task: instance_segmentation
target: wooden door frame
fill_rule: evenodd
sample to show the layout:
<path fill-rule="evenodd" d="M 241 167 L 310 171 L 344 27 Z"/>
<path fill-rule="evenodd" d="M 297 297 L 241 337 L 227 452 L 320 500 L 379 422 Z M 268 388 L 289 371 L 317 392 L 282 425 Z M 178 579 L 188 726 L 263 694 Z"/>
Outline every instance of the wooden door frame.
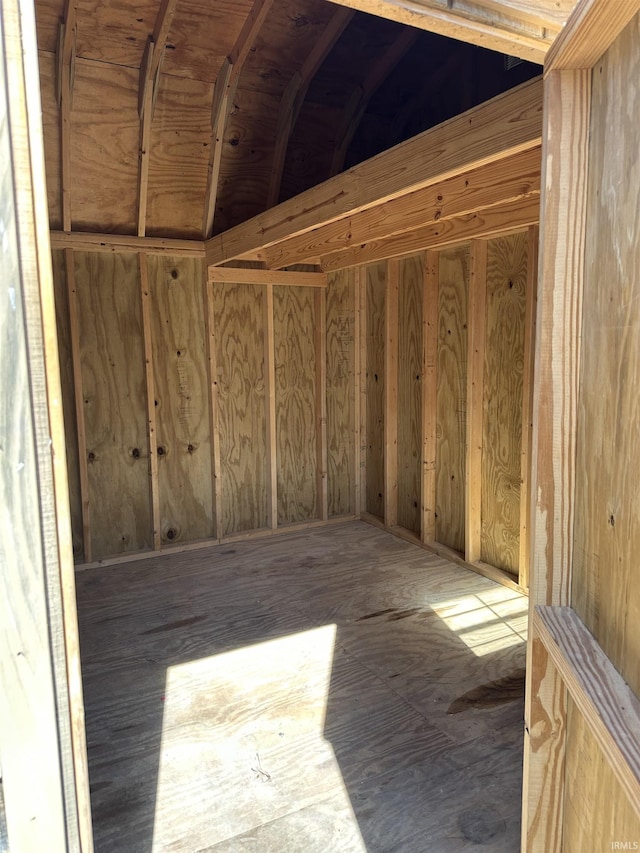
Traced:
<path fill-rule="evenodd" d="M 581 0 L 547 55 L 544 68 L 544 87 L 541 219 L 532 441 L 531 578 L 525 726 L 522 850 L 528 853 L 560 853 L 562 846 L 567 692 L 577 704 L 630 796 L 640 754 L 622 755 L 620 733 L 605 725 L 605 735 L 593 726 L 615 708 L 623 688 L 605 657 L 611 688 L 603 699 L 609 710 L 597 710 L 598 696 L 588 684 L 587 659 L 576 660 L 570 648 L 582 640 L 590 644 L 594 656 L 599 648 L 570 607 L 573 537 L 578 407 L 592 69 L 640 8 L 640 0 Z"/>
<path fill-rule="evenodd" d="M 44 162 L 34 0 L 3 0 L 0 9 L 0 218 L 3 223 L 0 287 L 3 305 L 0 314 L 0 423 L 1 447 L 0 483 L 4 528 L 0 552 L 0 670 L 0 751 L 9 849 L 29 853 L 45 850 L 89 853 L 93 850 L 78 636 L 63 415 L 62 410 Z"/>

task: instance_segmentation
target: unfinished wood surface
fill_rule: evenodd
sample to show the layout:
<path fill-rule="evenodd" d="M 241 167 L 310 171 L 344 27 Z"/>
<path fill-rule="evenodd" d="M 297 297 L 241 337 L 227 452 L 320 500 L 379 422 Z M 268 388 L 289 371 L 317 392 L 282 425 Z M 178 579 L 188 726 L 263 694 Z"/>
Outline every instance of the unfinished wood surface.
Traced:
<path fill-rule="evenodd" d="M 70 158 L 73 164 L 73 189 L 71 201 L 71 217 L 74 227 L 95 231 L 133 230 L 137 217 L 138 153 L 139 120 L 137 108 L 138 77 L 137 70 L 107 63 L 92 62 L 79 58 L 75 64 L 74 105 L 70 120 L 71 128 Z M 110 177 L 104 181 L 105 173 Z"/>
<path fill-rule="evenodd" d="M 162 543 L 194 540 L 213 536 L 213 516 L 211 470 L 211 444 L 205 332 L 205 311 L 203 293 L 201 260 L 167 256 L 150 256 L 148 260 L 151 295 L 151 320 L 154 367 L 160 501 L 160 527 Z"/>
<path fill-rule="evenodd" d="M 338 252 L 372 241 L 380 241 L 393 236 L 423 228 L 427 224 L 468 214 L 478 210 L 518 200 L 540 192 L 540 149 L 537 147 L 470 171 L 464 171 L 448 179 L 288 239 L 282 241 L 259 253 L 269 268 L 277 268 Z"/>
<path fill-rule="evenodd" d="M 422 446 L 421 471 L 420 535 L 423 543 L 436 541 L 436 515 L 437 419 L 437 375 L 438 347 L 438 324 L 439 254 L 432 252 L 426 252 L 423 259 L 422 326 L 422 378 L 421 401 L 421 442 Z"/>
<path fill-rule="evenodd" d="M 563 850 L 580 850 L 617 849 L 612 845 L 616 842 L 632 850 L 640 837 L 640 819 L 626 793 L 603 754 L 586 721 L 574 703 L 570 699 L 567 711 L 567 729 L 563 839 Z"/>
<path fill-rule="evenodd" d="M 330 275 L 327 292 L 326 348 L 327 360 L 326 386 L 328 470 L 328 513 L 330 517 L 355 512 L 353 499 L 356 453 L 360 449 L 355 437 L 356 412 L 355 365 L 356 342 L 355 337 L 355 269 Z"/>
<path fill-rule="evenodd" d="M 633 807 L 640 829 L 640 701 L 572 608 L 556 608 L 537 605 L 533 618 L 534 630 L 545 646 L 558 672 L 569 691 L 573 703 L 586 722 L 598 746 Z M 595 810 L 586 803 L 588 812 Z M 582 761 L 588 760 L 588 755 L 582 755 Z M 571 737 L 571 723 L 568 728 Z"/>
<path fill-rule="evenodd" d="M 393 528 L 398 524 L 398 381 L 399 325 L 398 321 L 400 268 L 398 260 L 391 260 L 386 266 L 385 316 L 384 321 L 384 422 L 383 426 L 384 448 L 384 519 L 386 527 Z"/>
<path fill-rule="evenodd" d="M 157 407 L 150 305 L 151 299 L 151 291 L 148 259 L 146 253 L 138 253 L 144 352 L 147 428 L 147 437 L 149 452 L 148 462 L 149 490 L 151 505 L 152 539 L 154 550 L 161 550 L 160 488 L 158 473 L 158 442 L 156 408 Z"/>
<path fill-rule="evenodd" d="M 486 326 L 487 242 L 476 240 L 471 243 L 468 320 L 467 385 L 467 447 L 465 469 L 466 492 L 465 511 L 465 557 L 468 562 L 475 562 L 481 559 L 481 524 L 483 432 L 483 391 Z"/>
<path fill-rule="evenodd" d="M 378 849 L 410 853 L 427 849 L 514 853 L 518 842 L 523 658 L 527 599 L 369 525 L 355 522 L 308 530 L 81 573 L 79 591 L 97 844 L 104 853 L 137 848 L 156 853 L 170 846 L 237 853 L 251 846 L 294 851 L 361 853 Z M 130 790 L 127 809 L 117 805 Z"/>
<path fill-rule="evenodd" d="M 214 517 L 214 536 L 218 541 L 222 534 L 221 512 L 222 500 L 222 479 L 219 422 L 218 370 L 217 365 L 217 337 L 218 331 L 214 308 L 213 285 L 209 283 L 205 266 L 201 265 L 205 299 L 207 347 L 207 378 L 209 385 L 209 416 L 211 444 L 213 519 Z"/>
<path fill-rule="evenodd" d="M 210 267 L 208 273 L 210 281 L 255 284 L 261 284 L 284 285 L 289 284 L 297 286 L 326 287 L 327 283 L 327 277 L 325 273 L 309 272 L 277 271 L 258 269 L 243 269 Z"/>
<path fill-rule="evenodd" d="M 69 233 L 57 231 L 52 231 L 50 235 L 50 241 L 53 249 L 62 248 L 69 248 L 84 251 L 107 252 L 137 252 L 144 251 L 155 254 L 168 253 L 174 255 L 200 257 L 204 258 L 204 241 L 151 237 L 144 237 L 106 233 L 74 232 Z"/>
<path fill-rule="evenodd" d="M 265 416 L 266 481 L 267 525 L 271 530 L 278 530 L 278 471 L 277 448 L 276 393 L 274 307 L 274 299 L 273 284 L 267 283 L 263 289 L 263 321 L 265 396 L 266 411 Z"/>
<path fill-rule="evenodd" d="M 316 453 L 316 384 L 315 365 L 317 356 L 314 344 L 315 305 L 313 292 L 306 288 L 275 286 L 274 291 L 274 337 L 275 371 L 276 436 L 278 476 L 278 524 L 285 524 L 318 517 L 319 509 L 317 502 L 316 479 L 317 460 Z"/>
<path fill-rule="evenodd" d="M 314 339 L 315 361 L 315 404 L 316 416 L 315 420 L 316 438 L 316 495 L 318 514 L 321 520 L 328 520 L 328 458 L 327 435 L 327 311 L 326 288 L 314 290 L 314 319 L 315 335 Z"/>
<path fill-rule="evenodd" d="M 398 346 L 398 396 L 397 400 L 398 426 L 398 524 L 417 533 L 421 531 L 422 414 L 422 392 L 423 370 L 422 359 L 423 335 L 422 311 L 423 301 L 424 257 L 419 255 L 400 261 L 399 267 Z"/>
<path fill-rule="evenodd" d="M 329 222 L 445 179 L 464 170 L 472 169 L 539 145 L 541 129 L 541 85 L 539 80 L 534 80 L 416 137 L 343 173 L 223 234 L 207 241 L 207 264 L 217 265 Z"/>
<path fill-rule="evenodd" d="M 541 244 L 535 364 L 532 457 L 534 461 L 531 490 L 535 503 L 532 509 L 530 598 L 533 604 L 567 605 L 570 601 L 575 505 L 575 476 L 582 303 L 591 71 L 550 72 L 545 81 L 545 119 L 542 187 Z M 534 640 L 528 651 L 525 734 L 522 848 L 531 853 L 549 853 L 562 850 L 565 714 L 565 687 Z"/>
<path fill-rule="evenodd" d="M 525 322 L 528 273 L 528 233 L 523 233 L 489 241 L 487 256 L 485 340 L 484 355 L 481 490 L 481 560 L 519 576 L 522 419 Z"/>
<path fill-rule="evenodd" d="M 79 307 L 80 345 L 90 504 L 92 511 L 91 538 L 93 558 L 152 546 L 151 513 L 148 483 L 148 456 L 145 395 L 144 354 L 137 256 L 131 254 L 113 255 L 90 253 L 75 253 L 75 276 Z"/>
<path fill-rule="evenodd" d="M 530 543 L 531 511 L 532 503 L 531 486 L 532 464 L 531 449 L 532 443 L 534 354 L 536 335 L 536 316 L 538 275 L 539 227 L 533 225 L 528 232 L 528 251 L 526 299 L 524 330 L 522 420 L 521 465 L 520 533 L 519 562 L 518 570 L 520 587 L 529 589 Z"/>
<path fill-rule="evenodd" d="M 56 309 L 56 319 L 62 398 L 65 432 L 65 442 L 67 461 L 67 472 L 74 558 L 80 562 L 83 558 L 83 540 L 82 497 L 81 493 L 75 396 L 73 358 L 73 345 L 71 335 L 65 253 L 59 250 L 52 252 L 52 261 L 53 281 Z"/>
<path fill-rule="evenodd" d="M 355 497 L 355 512 L 358 517 L 366 509 L 367 493 L 367 457 L 368 451 L 367 428 L 367 400 L 368 396 L 367 377 L 367 350 L 368 346 L 367 329 L 367 282 L 366 269 L 358 266 L 355 270 L 355 285 L 356 339 L 358 343 L 356 350 L 356 392 L 360 398 L 356 400 L 356 412 L 359 404 L 359 422 L 357 426 L 357 435 L 360 443 L 356 445 L 356 474 Z"/>
<path fill-rule="evenodd" d="M 365 267 L 366 309 L 366 496 L 363 508 L 373 515 L 384 519 L 384 466 L 385 364 L 385 303 L 387 268 L 385 263 Z"/>
<path fill-rule="evenodd" d="M 586 69 L 592 68 L 613 43 L 640 9 L 639 0 L 581 0 L 576 5 L 563 30 L 550 50 L 545 63 L 545 73 L 555 70 Z"/>
<path fill-rule="evenodd" d="M 467 343 L 469 268 L 470 259 L 468 246 L 441 252 L 439 262 L 438 313 L 436 498 L 435 539 L 459 552 L 465 551 L 465 465 L 467 398 Z"/>
<path fill-rule="evenodd" d="M 218 415 L 220 450 L 221 505 L 219 511 L 221 533 L 229 534 L 267 526 L 267 473 L 265 391 L 263 292 L 260 286 L 224 284 L 212 284 L 216 333 L 216 348 Z"/>

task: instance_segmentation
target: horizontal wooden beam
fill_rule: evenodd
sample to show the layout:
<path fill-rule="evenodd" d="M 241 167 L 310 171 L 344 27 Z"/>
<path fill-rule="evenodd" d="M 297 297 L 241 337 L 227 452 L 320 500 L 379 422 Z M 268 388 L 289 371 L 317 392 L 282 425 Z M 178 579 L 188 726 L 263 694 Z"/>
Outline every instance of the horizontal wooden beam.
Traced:
<path fill-rule="evenodd" d="M 490 11 L 515 16 L 524 23 L 536 25 L 552 31 L 559 31 L 567 20 L 575 4 L 575 0 L 478 0 L 478 5 Z"/>
<path fill-rule="evenodd" d="M 328 256 L 321 261 L 322 269 L 328 272 L 348 267 L 409 254 L 426 249 L 439 249 L 478 238 L 487 238 L 520 230 L 537 223 L 539 219 L 539 195 L 533 194 L 525 198 L 496 207 L 453 218 L 384 240 L 375 241 Z"/>
<path fill-rule="evenodd" d="M 327 275 L 323 273 L 286 271 L 257 270 L 251 269 L 218 268 L 214 267 L 209 269 L 208 282 L 225 282 L 237 284 L 280 285 L 327 287 Z"/>
<path fill-rule="evenodd" d="M 205 257 L 204 241 L 179 239 L 83 232 L 52 231 L 50 234 L 51 248 L 56 249 L 70 248 L 80 251 L 121 252 L 144 252 L 155 254 L 166 253 L 179 256 L 188 256 Z"/>
<path fill-rule="evenodd" d="M 546 26 L 531 26 L 531 21 L 522 16 L 516 7 L 505 1 L 499 4 L 503 7 L 503 14 L 499 16 L 494 9 L 486 8 L 482 1 L 473 3 L 467 0 L 463 3 L 458 0 L 331 0 L 341 5 L 461 41 L 542 64 L 545 55 L 559 27 L 554 19 L 549 19 Z M 492 6 L 499 5 L 496 0 Z"/>
<path fill-rule="evenodd" d="M 450 218 L 540 193 L 541 151 L 538 147 L 486 165 L 377 206 L 281 242 L 261 252 L 253 259 L 265 261 L 268 268 L 275 269 L 303 263 L 376 240 L 384 239 Z"/>
<path fill-rule="evenodd" d="M 586 69 L 592 68 L 631 20 L 640 10 L 640 0 L 582 0 L 576 6 L 565 27 L 549 51 L 545 64 L 545 74 L 553 70 Z"/>
<path fill-rule="evenodd" d="M 449 178 L 516 153 L 538 147 L 541 143 L 542 121 L 542 80 L 537 78 L 416 136 L 273 208 L 207 241 L 207 265 L 220 265 L 281 241 Z"/>
<path fill-rule="evenodd" d="M 572 608 L 571 607 L 535 606 L 533 625 L 535 634 L 542 642 L 575 704 L 587 723 L 599 746 L 639 817 L 640 815 L 640 702 Z"/>

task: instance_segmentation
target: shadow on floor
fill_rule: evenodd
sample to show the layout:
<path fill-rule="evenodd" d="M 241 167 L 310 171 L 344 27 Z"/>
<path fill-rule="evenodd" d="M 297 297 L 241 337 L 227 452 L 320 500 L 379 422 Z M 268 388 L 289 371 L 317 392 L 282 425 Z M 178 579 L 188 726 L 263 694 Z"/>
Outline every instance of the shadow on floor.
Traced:
<path fill-rule="evenodd" d="M 305 853 L 433 853 L 474 850 L 513 852 L 519 845 L 526 598 L 365 524 L 352 522 L 327 531 L 316 530 L 83 572 L 77 577 L 94 833 L 97 853 L 139 853 L 252 850 Z"/>

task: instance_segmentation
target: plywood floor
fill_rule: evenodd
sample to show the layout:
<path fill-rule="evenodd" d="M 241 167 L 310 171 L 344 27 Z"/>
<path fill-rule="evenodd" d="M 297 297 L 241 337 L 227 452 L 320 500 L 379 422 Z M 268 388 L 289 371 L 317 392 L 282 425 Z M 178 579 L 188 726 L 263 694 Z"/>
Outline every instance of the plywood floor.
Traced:
<path fill-rule="evenodd" d="M 97 853 L 234 853 L 242 851 L 286 853 L 428 853 L 477 850 L 511 853 L 519 848 L 524 646 L 527 600 L 521 596 L 364 523 L 354 523 L 80 572 L 78 588 L 92 801 Z"/>

